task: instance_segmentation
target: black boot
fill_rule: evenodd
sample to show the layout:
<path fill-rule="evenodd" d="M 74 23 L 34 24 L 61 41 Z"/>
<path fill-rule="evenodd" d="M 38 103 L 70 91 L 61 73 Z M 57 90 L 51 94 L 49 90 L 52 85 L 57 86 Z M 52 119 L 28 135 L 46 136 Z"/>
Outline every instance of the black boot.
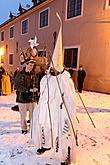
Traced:
<path fill-rule="evenodd" d="M 14 111 L 19 111 L 19 107 L 20 106 L 16 105 L 10 108 Z"/>
<path fill-rule="evenodd" d="M 27 120 L 27 123 L 30 123 L 30 120 Z"/>
<path fill-rule="evenodd" d="M 22 130 L 22 132 L 21 130 L 22 134 L 25 134 L 23 135 L 27 134 L 27 130 Z"/>
<path fill-rule="evenodd" d="M 42 147 L 37 150 L 37 154 L 41 154 L 45 152 L 46 151 L 50 150 L 52 148 L 46 148 Z"/>

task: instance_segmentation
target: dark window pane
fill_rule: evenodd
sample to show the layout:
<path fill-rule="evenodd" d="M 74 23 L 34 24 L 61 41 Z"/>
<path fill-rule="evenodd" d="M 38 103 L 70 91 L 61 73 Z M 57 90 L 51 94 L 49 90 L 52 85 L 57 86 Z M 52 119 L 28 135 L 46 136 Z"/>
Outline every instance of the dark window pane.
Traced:
<path fill-rule="evenodd" d="M 1 41 L 4 41 L 4 32 L 1 32 Z"/>
<path fill-rule="evenodd" d="M 73 51 L 73 62 L 72 66 L 73 64 L 73 68 L 77 68 L 77 64 L 78 52 L 78 48 L 74 48 Z"/>
<path fill-rule="evenodd" d="M 13 38 L 14 36 L 14 27 L 11 27 L 10 30 L 10 38 Z"/>
<path fill-rule="evenodd" d="M 16 42 L 16 53 L 18 53 L 18 42 Z"/>
<path fill-rule="evenodd" d="M 65 67 L 70 68 L 70 67 L 75 68 L 77 68 L 77 64 L 78 54 L 78 48 L 72 48 L 68 49 L 65 49 L 64 54 L 64 63 Z"/>
<path fill-rule="evenodd" d="M 82 14 L 81 13 L 82 0 L 68 0 L 67 13 L 67 17 L 68 19 Z"/>
<path fill-rule="evenodd" d="M 28 20 L 26 20 L 22 22 L 22 34 L 29 32 L 28 31 Z"/>
<path fill-rule="evenodd" d="M 13 54 L 10 54 L 9 57 L 9 64 L 12 65 L 13 63 Z"/>
<path fill-rule="evenodd" d="M 44 27 L 48 25 L 48 9 L 40 13 L 40 28 Z"/>

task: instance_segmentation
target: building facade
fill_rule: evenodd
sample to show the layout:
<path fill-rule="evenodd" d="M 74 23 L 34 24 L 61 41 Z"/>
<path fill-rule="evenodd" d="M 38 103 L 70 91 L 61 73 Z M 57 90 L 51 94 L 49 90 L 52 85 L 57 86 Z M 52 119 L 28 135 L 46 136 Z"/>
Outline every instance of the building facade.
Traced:
<path fill-rule="evenodd" d="M 39 44 L 38 49 L 41 55 L 45 48 L 47 59 L 51 56 L 54 49 L 57 36 L 59 29 L 59 22 L 56 16 L 56 12 L 58 12 L 62 20 L 63 26 L 63 52 L 64 64 L 66 68 L 73 68 L 74 72 L 76 73 L 80 64 L 84 64 L 83 65 L 87 73 L 87 76 L 85 80 L 84 87 L 85 90 L 96 91 L 106 93 L 110 93 L 110 54 L 110 6 L 110 0 L 91 0 L 93 1 L 85 0 L 41 0 L 43 1 L 37 0 L 39 1 L 33 1 L 33 6 L 26 10 L 21 7 L 19 8 L 19 12 L 20 12 L 18 16 L 13 16 L 10 12 L 10 19 L 6 22 L 0 25 L 0 53 L 0 60 L 4 67 L 9 71 L 13 71 L 18 66 L 20 66 L 20 52 L 26 50 L 29 46 L 28 40 L 36 35 L 38 39 Z"/>

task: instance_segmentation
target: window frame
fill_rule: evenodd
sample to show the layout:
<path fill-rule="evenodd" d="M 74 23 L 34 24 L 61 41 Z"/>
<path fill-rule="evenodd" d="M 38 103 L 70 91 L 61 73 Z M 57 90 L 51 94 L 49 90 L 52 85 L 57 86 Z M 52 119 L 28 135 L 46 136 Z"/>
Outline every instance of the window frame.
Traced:
<path fill-rule="evenodd" d="M 39 20 L 38 23 L 38 29 L 41 29 L 48 28 L 50 24 L 50 8 L 48 8 L 50 7 L 46 8 L 40 11 L 39 13 L 38 20 Z M 45 11 L 48 10 L 48 25 L 41 27 L 40 26 L 40 17 L 41 19 L 40 14 Z"/>
<path fill-rule="evenodd" d="M 29 18 L 25 18 L 25 19 L 21 21 L 21 35 L 23 35 L 28 34 L 29 30 Z M 28 24 L 28 27 L 27 32 L 23 33 L 22 32 L 22 23 L 27 20 Z"/>
<path fill-rule="evenodd" d="M 6 55 L 8 55 L 8 51 L 9 47 L 7 43 L 6 45 L 6 49 L 5 47 L 6 51 Z"/>
<path fill-rule="evenodd" d="M 8 60 L 8 64 L 11 66 L 13 66 L 14 62 L 14 54 L 13 53 L 9 53 L 9 54 L 8 58 L 9 56 Z M 12 55 L 12 65 L 10 62 L 10 55 Z"/>
<path fill-rule="evenodd" d="M 72 69 L 74 70 L 78 70 L 79 63 L 80 49 L 80 45 L 75 45 L 73 46 L 65 46 L 63 49 L 63 56 L 64 54 L 63 58 L 63 62 L 64 64 L 65 53 L 65 49 L 73 49 L 78 48 L 77 61 L 77 67 Z M 68 69 L 72 66 L 68 67 L 65 67 Z"/>
<path fill-rule="evenodd" d="M 9 38 L 12 39 L 14 38 L 14 31 L 15 33 L 14 29 L 15 31 L 14 27 L 16 27 L 14 25 L 10 27 L 9 30 Z M 13 37 L 10 36 L 11 32 L 10 34 L 10 29 L 13 28 Z"/>
<path fill-rule="evenodd" d="M 19 43 L 20 42 L 16 41 L 16 53 L 18 53 L 19 47 Z"/>
<path fill-rule="evenodd" d="M 5 63 L 5 55 L 3 55 L 5 54 L 1 55 L 1 65 Z"/>
<path fill-rule="evenodd" d="M 5 31 L 3 31 L 5 30 L 1 31 L 1 41 L 2 43 L 5 39 Z M 4 34 L 3 37 L 3 41 L 2 38 L 2 34 Z"/>
<path fill-rule="evenodd" d="M 66 10 L 65 15 L 65 21 L 68 21 L 76 19 L 83 17 L 84 9 L 84 0 L 82 0 L 81 13 L 81 15 L 74 16 L 70 18 L 67 18 L 68 8 L 68 1 L 70 0 L 66 0 L 66 7 L 65 12 Z"/>

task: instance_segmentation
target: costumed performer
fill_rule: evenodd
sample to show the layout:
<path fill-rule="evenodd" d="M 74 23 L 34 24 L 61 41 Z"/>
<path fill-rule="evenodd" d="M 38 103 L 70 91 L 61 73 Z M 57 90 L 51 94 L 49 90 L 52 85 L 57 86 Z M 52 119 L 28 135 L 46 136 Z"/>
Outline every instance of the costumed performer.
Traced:
<path fill-rule="evenodd" d="M 52 152 L 57 159 L 62 162 L 71 163 L 75 163 L 75 148 L 76 144 L 75 129 L 76 114 L 75 95 L 75 90 L 74 85 L 69 73 L 65 70 L 64 69 L 62 59 L 62 27 L 61 25 L 58 36 L 52 59 L 51 66 L 49 71 L 42 79 L 40 83 L 40 97 L 39 101 L 34 110 L 33 115 L 33 128 L 32 141 L 36 146 L 37 150 L 37 154 L 41 154 L 49 150 L 50 154 L 52 149 Z"/>

